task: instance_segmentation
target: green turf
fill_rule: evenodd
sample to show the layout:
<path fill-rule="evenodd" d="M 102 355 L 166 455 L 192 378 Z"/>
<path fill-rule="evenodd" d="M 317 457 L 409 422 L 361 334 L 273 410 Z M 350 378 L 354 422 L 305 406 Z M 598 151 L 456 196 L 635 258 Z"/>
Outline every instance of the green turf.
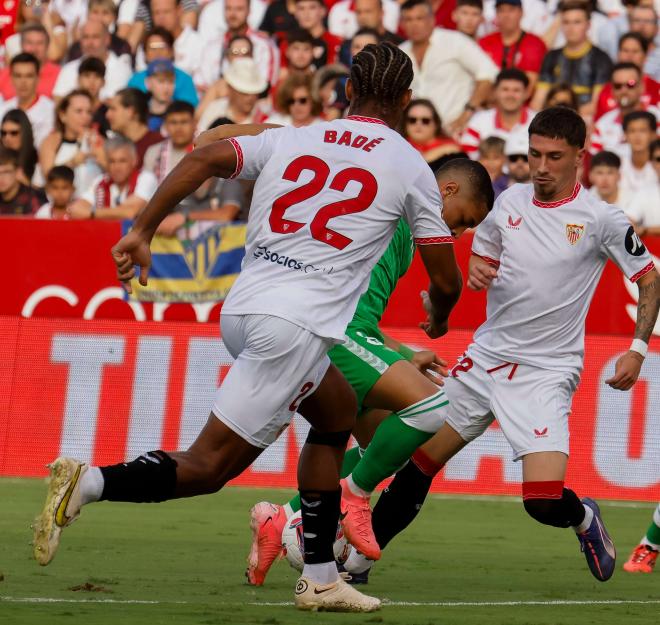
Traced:
<path fill-rule="evenodd" d="M 0 623 L 21 624 L 115 625 L 120 624 L 260 624 L 265 625 L 371 623 L 418 625 L 486 624 L 491 625 L 616 625 L 656 623 L 659 604 L 551 606 L 388 606 L 374 615 L 306 614 L 287 606 L 263 606 L 258 602 L 291 602 L 296 574 L 284 561 L 274 567 L 265 587 L 256 590 L 244 584 L 244 562 L 250 541 L 246 518 L 250 506 L 261 499 L 283 500 L 287 492 L 231 488 L 215 496 L 155 505 L 101 503 L 84 508 L 82 518 L 66 531 L 58 557 L 46 568 L 39 567 L 31 558 L 29 523 L 40 507 L 45 488 L 41 481 L 0 479 L 0 570 L 4 578 L 0 583 Z M 377 596 L 394 601 L 427 602 L 452 602 L 660 600 L 660 574 L 631 576 L 619 569 L 612 580 L 604 585 L 591 578 L 572 531 L 541 527 L 526 517 L 519 504 L 508 500 L 464 500 L 432 497 L 413 526 L 388 548 L 367 589 Z M 621 564 L 646 528 L 653 507 L 627 508 L 603 505 L 604 516 L 619 546 Z M 7 598 L 60 598 L 90 603 L 14 603 Z M 150 605 L 96 603 L 105 599 L 115 601 L 138 600 L 159 602 Z M 96 591 L 70 590 L 88 582 Z"/>

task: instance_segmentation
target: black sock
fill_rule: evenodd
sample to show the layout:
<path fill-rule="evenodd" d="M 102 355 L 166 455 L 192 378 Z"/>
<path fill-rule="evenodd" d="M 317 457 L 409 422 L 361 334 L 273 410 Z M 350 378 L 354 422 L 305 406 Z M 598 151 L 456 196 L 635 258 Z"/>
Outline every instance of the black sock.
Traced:
<path fill-rule="evenodd" d="M 586 513 L 585 510 L 584 505 L 575 492 L 570 489 L 564 488 L 561 501 L 563 506 L 564 513 L 570 526 L 578 526 L 583 522 Z"/>
<path fill-rule="evenodd" d="M 572 526 L 579 526 L 584 519 L 585 515 L 584 505 L 573 491 L 563 487 L 561 499 L 539 498 L 528 498 L 523 501 L 524 507 L 528 514 L 537 521 L 543 524 L 555 527 L 566 528 Z"/>
<path fill-rule="evenodd" d="M 176 471 L 177 463 L 165 452 L 160 450 L 149 452 L 128 463 L 124 463 L 100 468 L 104 481 L 104 486 L 101 500 L 132 502 L 137 503 L 159 502 L 174 498 L 176 483 Z"/>
<path fill-rule="evenodd" d="M 433 478 L 422 472 L 414 462 L 409 461 L 395 476 L 392 482 L 382 493 L 373 511 L 372 518 L 373 530 L 379 546 L 383 549 L 396 535 L 402 531 L 414 520 L 422 506 L 431 486 Z"/>
<path fill-rule="evenodd" d="M 304 546 L 304 560 L 306 564 L 318 564 L 335 561 L 333 547 L 336 537 L 340 511 L 341 489 L 334 491 L 300 491 L 301 512 L 303 524 Z"/>

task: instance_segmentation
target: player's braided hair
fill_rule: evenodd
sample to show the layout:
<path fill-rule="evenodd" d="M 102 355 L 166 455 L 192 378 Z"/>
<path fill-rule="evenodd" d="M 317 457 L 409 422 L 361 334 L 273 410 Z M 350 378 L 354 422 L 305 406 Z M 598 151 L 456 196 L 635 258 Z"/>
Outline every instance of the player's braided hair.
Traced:
<path fill-rule="evenodd" d="M 385 42 L 378 44 L 369 44 L 353 58 L 350 76 L 356 100 L 360 102 L 371 99 L 377 101 L 386 108 L 394 105 L 411 84 L 413 77 L 413 70 L 412 63 L 408 55 L 390 42 Z"/>

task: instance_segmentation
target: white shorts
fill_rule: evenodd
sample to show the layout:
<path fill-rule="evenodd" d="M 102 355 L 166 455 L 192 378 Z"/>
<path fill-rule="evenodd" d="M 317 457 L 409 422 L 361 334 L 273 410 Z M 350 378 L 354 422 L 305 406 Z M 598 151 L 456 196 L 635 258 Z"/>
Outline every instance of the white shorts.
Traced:
<path fill-rule="evenodd" d="M 572 400 L 579 378 L 577 374 L 549 370 L 523 364 L 518 364 L 495 359 L 472 344 L 445 381 L 445 391 L 450 401 L 447 422 L 463 439 L 469 442 L 481 435 L 495 418 L 512 448 L 514 461 L 529 453 L 548 451 L 569 452 L 569 431 L 568 420 Z"/>
<path fill-rule="evenodd" d="M 315 391 L 331 364 L 326 352 L 336 343 L 331 339 L 320 337 L 284 319 L 266 315 L 221 315 L 222 339 L 235 361 L 215 395 L 212 411 L 215 416 L 236 433 L 254 446 L 264 448 L 270 445 L 288 425 L 303 399 Z"/>

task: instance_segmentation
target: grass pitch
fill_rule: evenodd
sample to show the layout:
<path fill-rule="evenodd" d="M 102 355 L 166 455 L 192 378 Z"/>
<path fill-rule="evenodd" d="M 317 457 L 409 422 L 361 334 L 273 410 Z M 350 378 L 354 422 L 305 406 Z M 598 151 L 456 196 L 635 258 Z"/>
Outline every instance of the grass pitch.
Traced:
<path fill-rule="evenodd" d="M 629 575 L 619 568 L 648 525 L 653 505 L 634 508 L 603 504 L 602 511 L 619 549 L 619 567 L 612 580 L 603 584 L 591 577 L 572 531 L 541 527 L 526 517 L 519 503 L 510 500 L 430 498 L 415 524 L 386 550 L 365 591 L 393 602 L 375 614 L 362 615 L 298 613 L 291 605 L 296 574 L 285 561 L 275 565 L 263 589 L 246 586 L 243 575 L 250 537 L 246 512 L 258 500 L 285 501 L 289 492 L 230 488 L 214 496 L 150 505 L 102 503 L 85 507 L 79 521 L 65 531 L 59 553 L 49 567 L 41 568 L 31 558 L 29 523 L 41 506 L 46 490 L 43 481 L 0 479 L 0 500 L 4 503 L 0 519 L 0 623 L 21 624 L 114 625 L 118 624 L 265 625 L 375 623 L 390 625 L 455 625 L 464 624 L 511 625 L 628 625 L 657 623 L 660 604 L 660 571 L 652 575 Z"/>

